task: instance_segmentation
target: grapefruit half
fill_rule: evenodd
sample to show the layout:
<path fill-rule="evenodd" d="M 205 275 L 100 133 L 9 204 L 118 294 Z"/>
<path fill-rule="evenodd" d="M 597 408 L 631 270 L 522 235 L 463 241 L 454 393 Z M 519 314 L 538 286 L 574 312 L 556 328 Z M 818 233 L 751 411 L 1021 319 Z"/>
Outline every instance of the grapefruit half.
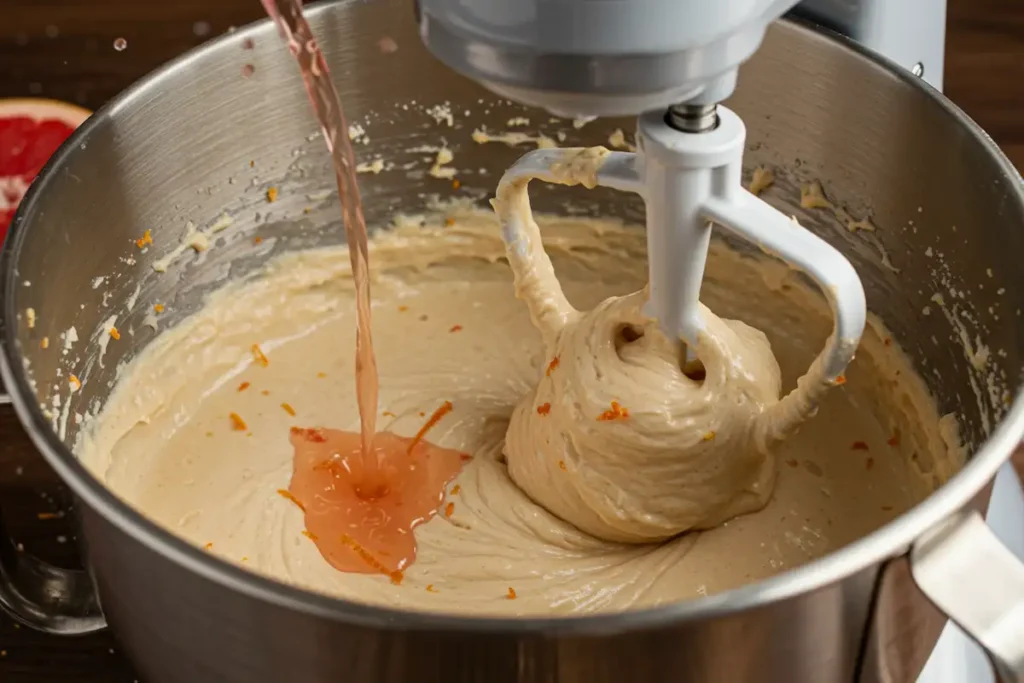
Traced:
<path fill-rule="evenodd" d="M 35 178 L 47 160 L 83 121 L 89 116 L 90 112 L 80 107 L 59 101 L 43 99 L 0 99 L 0 243 L 2 243 L 17 208 L 29 185 Z"/>

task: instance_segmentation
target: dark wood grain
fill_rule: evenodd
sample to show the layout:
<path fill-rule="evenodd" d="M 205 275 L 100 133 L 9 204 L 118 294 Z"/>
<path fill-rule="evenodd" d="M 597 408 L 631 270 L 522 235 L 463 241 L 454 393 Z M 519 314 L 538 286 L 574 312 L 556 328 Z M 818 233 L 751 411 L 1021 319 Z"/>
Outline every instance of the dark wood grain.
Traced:
<path fill-rule="evenodd" d="M 1018 0 L 949 0 L 945 86 L 945 93 L 983 127 L 1004 150 L 1019 169 L 1024 169 L 1024 4 Z"/>
<path fill-rule="evenodd" d="M 258 0 L 178 0 L 174 2 L 141 2 L 137 0 L 0 0 L 0 97 L 41 96 L 74 102 L 93 110 L 157 66 L 213 36 L 261 17 Z M 949 0 L 948 45 L 945 92 L 992 135 L 1019 168 L 1024 168 L 1024 3 L 1019 0 Z M 8 407 L 0 407 L 0 498 L 11 529 L 25 548 L 59 565 L 74 566 L 77 561 L 71 531 L 65 519 L 45 514 L 63 511 L 66 494 L 54 475 L 37 455 Z M 0 680 L 4 683 L 38 683 L 76 681 L 83 683 L 125 683 L 136 680 L 130 666 L 120 654 L 113 636 L 108 633 L 73 639 L 63 639 L 31 632 L 0 615 Z M 116 38 L 127 39 L 127 49 L 119 53 L 112 48 Z M 1018 470 L 1024 472 L 1024 454 L 1017 454 Z"/>

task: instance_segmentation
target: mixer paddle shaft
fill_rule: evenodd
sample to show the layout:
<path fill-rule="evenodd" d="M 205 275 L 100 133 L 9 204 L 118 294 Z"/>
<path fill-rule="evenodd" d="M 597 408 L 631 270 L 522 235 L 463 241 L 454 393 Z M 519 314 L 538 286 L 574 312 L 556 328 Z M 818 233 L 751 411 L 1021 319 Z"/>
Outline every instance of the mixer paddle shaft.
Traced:
<path fill-rule="evenodd" d="M 640 117 L 638 139 L 642 194 L 645 199 L 650 289 L 646 313 L 656 320 L 670 338 L 685 341 L 690 357 L 703 327 L 698 302 L 712 230 L 711 220 L 705 215 L 704 208 L 710 198 L 740 185 L 740 164 L 732 155 L 730 131 L 717 127 L 706 132 L 684 133 L 674 128 L 657 112 Z"/>

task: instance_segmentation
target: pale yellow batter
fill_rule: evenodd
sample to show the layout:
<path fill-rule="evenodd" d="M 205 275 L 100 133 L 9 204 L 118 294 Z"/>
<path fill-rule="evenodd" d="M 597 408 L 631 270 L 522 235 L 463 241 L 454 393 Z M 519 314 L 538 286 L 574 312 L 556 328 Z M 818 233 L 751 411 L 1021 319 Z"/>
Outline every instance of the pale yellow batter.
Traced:
<path fill-rule="evenodd" d="M 419 222 L 407 220 L 372 243 L 375 342 L 381 370 L 380 426 L 410 436 L 442 401 L 451 400 L 455 409 L 430 433 L 433 441 L 475 455 L 448 491 L 454 510 L 416 529 L 420 556 L 397 587 L 381 576 L 342 574 L 330 567 L 303 532 L 302 512 L 276 492 L 289 484 L 292 453 L 287 434 L 291 425 L 358 429 L 352 373 L 354 312 L 347 254 L 335 248 L 290 255 L 271 264 L 262 278 L 221 290 L 201 312 L 159 337 L 129 366 L 101 414 L 85 428 L 76 449 L 85 464 L 128 502 L 178 535 L 226 560 L 292 584 L 361 601 L 429 610 L 501 614 L 563 613 L 619 610 L 668 602 L 731 588 L 807 562 L 860 537 L 910 508 L 953 472 L 962 458 L 951 417 L 940 418 L 922 383 L 881 326 L 872 322 L 844 386 L 826 393 L 817 415 L 769 455 L 758 454 L 745 469 L 753 473 L 737 490 L 754 491 L 753 513 L 734 517 L 709 531 L 684 534 L 661 544 L 617 544 L 584 533 L 538 506 L 511 481 L 503 454 L 511 414 L 535 389 L 552 360 L 522 301 L 516 299 L 496 220 L 488 213 L 457 207 Z M 778 362 L 780 391 L 788 391 L 820 349 L 830 327 L 827 305 L 798 276 L 779 264 L 752 260 L 715 243 L 702 296 L 709 309 L 763 331 Z M 642 288 L 645 279 L 644 232 L 608 221 L 542 219 L 542 234 L 569 302 L 580 311 Z M 608 328 L 603 351 L 608 374 L 632 371 L 664 377 L 664 358 L 646 348 L 654 340 Z M 677 506 L 695 496 L 692 478 L 664 479 L 645 505 Z M 639 451 L 633 444 L 620 465 L 620 481 L 650 481 L 658 463 L 634 459 Z M 658 379 L 652 379 L 651 392 L 621 400 L 632 417 L 658 405 Z M 593 377 L 601 399 L 610 398 L 604 377 Z M 252 344 L 259 344 L 270 363 L 254 362 Z M 575 476 L 567 465 L 545 474 Z M 696 515 L 695 527 L 718 521 Z"/>

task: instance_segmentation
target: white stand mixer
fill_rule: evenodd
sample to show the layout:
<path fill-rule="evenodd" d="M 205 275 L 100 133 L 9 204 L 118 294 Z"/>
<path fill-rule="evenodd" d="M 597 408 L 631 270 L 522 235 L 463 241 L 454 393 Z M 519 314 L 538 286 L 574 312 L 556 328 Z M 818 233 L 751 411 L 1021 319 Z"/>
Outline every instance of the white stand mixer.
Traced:
<path fill-rule="evenodd" d="M 741 187 L 740 175 L 745 133 L 742 120 L 720 105 L 735 89 L 738 67 L 758 49 L 768 24 L 789 10 L 853 38 L 940 89 L 942 85 L 945 20 L 945 0 L 696 0 L 418 0 L 416 10 L 422 39 L 435 57 L 504 97 L 567 117 L 638 116 L 637 154 L 610 153 L 597 173 L 597 184 L 640 194 L 646 202 L 650 285 L 648 312 L 671 338 L 680 338 L 690 349 L 702 327 L 697 302 L 713 223 L 753 242 L 811 276 L 830 300 L 835 318 L 835 329 L 821 357 L 825 378 L 836 380 L 850 361 L 864 327 L 865 303 L 861 283 L 849 262 L 832 247 Z M 964 637 L 950 626 L 932 660 L 945 663 L 929 665 L 921 681 L 990 680 L 986 670 L 973 668 Z M 994 519 L 1001 510 L 1019 511 L 1024 500 L 1011 467 L 1005 466 L 998 479 L 989 520 L 1012 549 L 1024 546 L 1024 522 L 1020 519 Z M 540 150 L 527 154 L 507 172 L 513 179 L 551 176 L 552 165 L 565 160 L 564 150 Z M 959 671 L 949 665 L 959 659 Z"/>
<path fill-rule="evenodd" d="M 416 6 L 421 35 L 428 48 L 445 63 L 504 96 L 569 117 L 638 116 L 637 155 L 614 154 L 598 174 L 599 184 L 639 193 L 646 202 L 650 292 L 647 310 L 668 336 L 694 348 L 702 326 L 697 304 L 713 222 L 747 239 L 811 276 L 830 300 L 836 325 L 822 359 L 825 379 L 837 380 L 851 359 L 863 330 L 866 315 L 863 289 L 850 263 L 829 245 L 740 187 L 745 130 L 741 119 L 718 104 L 735 90 L 738 66 L 758 49 L 768 24 L 795 5 L 794 0 L 724 0 L 715 3 L 672 0 L 531 0 L 522 2 L 423 0 Z M 514 176 L 533 175 L 563 158 L 558 150 L 529 153 L 508 172 Z M 883 3 L 862 3 L 859 27 L 890 26 L 879 18 Z M 818 2 L 805 10 L 841 21 L 850 3 Z M 944 14 L 944 2 L 915 3 L 932 14 Z M 874 31 L 883 40 L 892 40 L 891 32 Z"/>

